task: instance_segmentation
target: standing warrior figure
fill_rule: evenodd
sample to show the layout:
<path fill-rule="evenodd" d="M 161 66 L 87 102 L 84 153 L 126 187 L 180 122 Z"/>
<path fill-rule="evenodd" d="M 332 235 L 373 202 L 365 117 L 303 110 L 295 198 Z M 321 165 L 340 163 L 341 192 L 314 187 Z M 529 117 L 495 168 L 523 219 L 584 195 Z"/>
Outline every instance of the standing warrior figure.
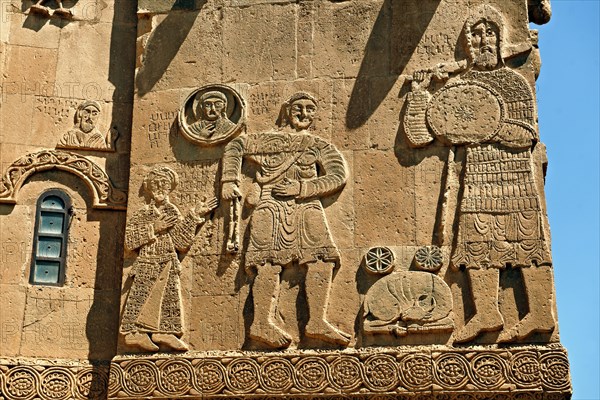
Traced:
<path fill-rule="evenodd" d="M 137 211 L 127 223 L 125 237 L 126 247 L 131 250 L 138 250 L 139 254 L 132 268 L 133 283 L 126 301 L 120 332 L 125 335 L 124 339 L 126 344 L 147 351 L 159 351 L 158 344 L 177 351 L 186 351 L 189 347 L 179 338 L 183 335 L 182 326 L 180 275 L 180 264 L 177 251 L 187 251 L 194 240 L 197 227 L 205 222 L 207 214 L 218 205 L 214 198 L 204 203 L 200 203 L 183 218 L 177 207 L 169 201 L 169 194 L 176 188 L 178 181 L 177 173 L 166 167 L 157 167 L 148 173 L 143 182 L 143 189 L 150 197 L 150 203 Z"/>
<path fill-rule="evenodd" d="M 526 337 L 535 332 L 551 332 L 556 325 L 552 310 L 553 292 L 551 258 L 544 226 L 542 206 L 535 179 L 532 151 L 538 143 L 534 97 L 530 85 L 521 75 L 505 66 L 501 53 L 504 36 L 504 24 L 502 15 L 491 6 L 481 6 L 474 10 L 464 28 L 469 59 L 452 65 L 439 65 L 431 71 L 422 71 L 415 74 L 404 121 L 408 139 L 414 147 L 427 145 L 436 138 L 450 147 L 449 163 L 453 162 L 455 145 L 467 149 L 460 190 L 458 232 L 452 249 L 451 268 L 465 268 L 469 279 L 476 312 L 463 328 L 457 331 L 454 338 L 457 343 L 471 341 L 483 332 L 503 330 L 505 323 L 498 307 L 499 270 L 508 267 L 520 268 L 529 304 L 529 313 L 514 326 L 504 329 L 498 338 L 498 342 L 509 342 Z M 428 91 L 432 78 L 448 82 L 431 97 Z M 452 168 L 448 168 L 448 176 L 452 175 Z"/>
<path fill-rule="evenodd" d="M 305 335 L 323 341 L 344 345 L 348 345 L 350 336 L 331 325 L 326 318 L 327 305 L 334 269 L 339 263 L 340 255 L 330 233 L 320 198 L 341 190 L 346 182 L 347 170 L 343 157 L 334 146 L 306 131 L 312 126 L 318 102 L 308 93 L 296 93 L 283 105 L 278 124 L 282 130 L 272 132 L 243 135 L 233 140 L 226 146 L 223 159 L 222 198 L 228 201 L 239 201 L 241 194 L 239 189 L 241 168 L 244 159 L 259 165 L 255 180 L 255 186 L 261 192 L 248 195 L 245 201 L 254 207 L 249 225 L 249 242 L 245 254 L 245 269 L 255 268 L 257 273 L 252 286 L 254 306 L 254 320 L 250 328 L 249 337 L 273 348 L 284 348 L 290 345 L 292 338 L 275 323 L 275 312 L 280 286 L 282 269 L 297 264 L 306 268 L 305 288 L 310 318 L 305 327 Z"/>

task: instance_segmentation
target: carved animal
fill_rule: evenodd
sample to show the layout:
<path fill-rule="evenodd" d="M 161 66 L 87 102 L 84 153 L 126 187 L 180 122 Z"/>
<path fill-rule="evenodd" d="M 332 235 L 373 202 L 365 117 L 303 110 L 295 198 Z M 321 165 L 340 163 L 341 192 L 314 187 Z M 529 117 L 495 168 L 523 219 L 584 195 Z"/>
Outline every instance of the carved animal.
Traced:
<path fill-rule="evenodd" d="M 398 336 L 403 336 L 411 332 L 452 331 L 453 325 L 451 313 L 453 304 L 451 291 L 447 284 L 438 276 L 425 272 L 410 271 L 394 273 L 383 278 L 374 284 L 367 293 L 364 304 L 364 329 L 366 333 L 374 334 L 379 333 L 391 333 Z"/>

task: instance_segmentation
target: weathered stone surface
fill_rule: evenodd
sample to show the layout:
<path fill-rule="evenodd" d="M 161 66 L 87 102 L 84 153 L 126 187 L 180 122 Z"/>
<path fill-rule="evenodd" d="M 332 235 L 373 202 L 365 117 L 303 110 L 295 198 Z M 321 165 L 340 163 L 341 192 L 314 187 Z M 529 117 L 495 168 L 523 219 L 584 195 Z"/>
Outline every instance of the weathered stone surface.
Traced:
<path fill-rule="evenodd" d="M 0 34 L 2 105 L 0 112 L 0 299 L 4 307 L 0 311 L 0 398 L 293 398 L 538 399 L 571 397 L 568 358 L 559 341 L 543 181 L 547 161 L 537 124 L 535 83 L 540 67 L 537 32 L 529 30 L 529 22 L 546 23 L 551 13 L 548 0 L 395 1 L 189 0 L 11 1 Z M 69 200 L 58 212 L 40 205 L 48 192 Z M 49 274 L 58 264 L 58 282 L 38 280 L 44 270 Z M 43 225 L 59 214 L 67 224 Z"/>

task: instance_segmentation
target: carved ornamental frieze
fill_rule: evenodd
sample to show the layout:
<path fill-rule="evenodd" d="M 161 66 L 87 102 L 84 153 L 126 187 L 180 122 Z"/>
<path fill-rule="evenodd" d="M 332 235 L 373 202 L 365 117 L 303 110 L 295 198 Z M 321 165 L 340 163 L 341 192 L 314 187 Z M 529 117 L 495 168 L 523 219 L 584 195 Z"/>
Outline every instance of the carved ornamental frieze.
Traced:
<path fill-rule="evenodd" d="M 6 170 L 0 182 L 0 203 L 16 203 L 19 190 L 26 182 L 29 177 L 38 172 L 55 169 L 65 171 L 81 178 L 92 191 L 93 207 L 102 208 L 122 209 L 126 208 L 127 195 L 124 191 L 114 187 L 110 179 L 104 170 L 92 160 L 72 152 L 61 150 L 45 150 L 39 152 L 28 154 L 13 162 Z"/>
<path fill-rule="evenodd" d="M 540 346 L 533 348 L 493 349 L 476 352 L 444 348 L 433 350 L 380 348 L 380 352 L 365 354 L 355 351 L 317 353 L 303 350 L 297 354 L 269 353 L 268 357 L 261 353 L 235 354 L 208 354 L 190 353 L 178 356 L 157 355 L 151 358 L 119 357 L 109 365 L 69 365 L 64 362 L 45 363 L 37 361 L 35 366 L 0 364 L 0 393 L 12 399 L 28 399 L 36 396 L 41 399 L 137 399 L 151 397 L 184 399 L 242 397 L 258 399 L 289 398 L 306 398 L 353 399 L 383 398 L 388 399 L 479 399 L 540 400 L 550 398 L 561 398 L 560 393 L 569 387 L 568 361 L 564 351 Z"/>

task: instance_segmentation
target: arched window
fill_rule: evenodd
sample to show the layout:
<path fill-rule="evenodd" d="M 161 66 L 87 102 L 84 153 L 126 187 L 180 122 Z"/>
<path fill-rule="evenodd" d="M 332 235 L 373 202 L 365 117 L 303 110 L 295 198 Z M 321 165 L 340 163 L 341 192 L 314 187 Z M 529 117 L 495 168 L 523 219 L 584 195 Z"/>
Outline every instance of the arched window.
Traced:
<path fill-rule="evenodd" d="M 65 278 L 65 270 L 71 201 L 69 197 L 63 192 L 58 190 L 51 190 L 42 194 L 37 202 L 33 249 L 30 279 L 31 284 L 38 285 L 59 286 L 64 284 Z"/>

